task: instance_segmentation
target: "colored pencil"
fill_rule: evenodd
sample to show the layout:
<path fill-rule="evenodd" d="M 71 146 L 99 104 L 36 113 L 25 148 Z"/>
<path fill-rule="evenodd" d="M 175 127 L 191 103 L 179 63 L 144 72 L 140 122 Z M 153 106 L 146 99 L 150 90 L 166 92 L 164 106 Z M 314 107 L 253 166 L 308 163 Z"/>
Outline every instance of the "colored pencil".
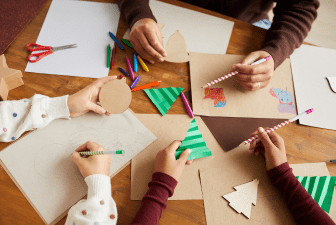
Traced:
<path fill-rule="evenodd" d="M 119 150 L 115 151 L 93 151 L 79 152 L 80 154 L 85 155 L 99 155 L 114 154 L 123 154 L 126 152 L 123 150 Z"/>
<path fill-rule="evenodd" d="M 128 40 L 121 38 L 121 41 L 129 47 L 133 49 L 134 49 L 132 45 Z"/>
<path fill-rule="evenodd" d="M 134 72 L 137 72 L 138 70 L 138 64 L 136 54 L 134 54 L 133 57 L 133 66 Z"/>
<path fill-rule="evenodd" d="M 149 70 L 145 63 L 144 62 L 139 55 L 137 57 L 144 71 L 145 70 L 147 72 L 149 72 Z"/>
<path fill-rule="evenodd" d="M 148 84 L 137 87 L 138 88 L 131 89 L 131 91 L 136 91 L 152 87 L 159 85 L 162 81 L 161 79 L 160 81 L 156 81 Z"/>
<path fill-rule="evenodd" d="M 290 123 L 299 119 L 304 116 L 313 112 L 314 111 L 313 107 L 312 109 L 307 110 L 304 112 L 292 118 L 277 125 L 265 131 L 267 133 L 269 133 L 278 129 L 281 127 L 282 127 Z M 258 135 L 256 135 L 244 141 L 245 144 L 247 144 L 258 138 Z"/>
<path fill-rule="evenodd" d="M 113 33 L 111 32 L 109 32 L 110 37 L 113 39 L 120 49 L 124 50 L 124 48 L 121 44 L 117 39 Z"/>
<path fill-rule="evenodd" d="M 137 77 L 131 85 L 130 88 L 133 89 L 139 81 L 140 79 L 140 75 L 137 76 Z"/>
<path fill-rule="evenodd" d="M 208 83 L 201 88 L 211 87 L 210 86 L 215 84 L 237 74 L 238 74 L 238 71 L 234 71 L 230 73 L 215 80 Z M 268 56 L 250 64 L 251 65 L 255 65 L 260 64 L 270 59 L 271 58 L 271 54 L 270 56 Z"/>
<path fill-rule="evenodd" d="M 110 68 L 111 56 L 111 50 L 110 43 L 107 47 L 107 68 Z"/>
<path fill-rule="evenodd" d="M 183 92 L 181 92 L 181 96 L 182 98 L 188 113 L 191 117 L 192 118 L 194 118 L 194 116 L 190 106 Z"/>
<path fill-rule="evenodd" d="M 133 81 L 134 81 L 135 78 L 131 64 L 127 56 L 126 57 L 126 61 L 128 66 L 129 72 Z"/>
<path fill-rule="evenodd" d="M 123 68 L 119 67 L 119 69 L 125 76 L 129 77 L 129 75 Z"/>
<path fill-rule="evenodd" d="M 112 56 L 111 69 L 113 69 L 115 59 L 116 55 L 116 48 L 115 45 L 112 51 Z"/>

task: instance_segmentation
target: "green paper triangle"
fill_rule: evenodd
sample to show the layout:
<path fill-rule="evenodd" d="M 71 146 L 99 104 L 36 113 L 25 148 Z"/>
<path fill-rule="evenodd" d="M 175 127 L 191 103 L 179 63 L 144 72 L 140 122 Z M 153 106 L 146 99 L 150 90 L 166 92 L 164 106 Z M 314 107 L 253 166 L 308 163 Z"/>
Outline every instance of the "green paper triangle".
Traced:
<path fill-rule="evenodd" d="M 144 90 L 145 92 L 163 116 L 165 115 L 177 98 L 180 94 L 184 88 L 180 87 L 177 88 L 171 87 L 167 88 L 153 89 L 146 89 Z"/>
<path fill-rule="evenodd" d="M 188 158 L 188 160 L 207 157 L 212 155 L 211 151 L 208 148 L 198 128 L 198 126 L 195 119 L 193 119 L 190 124 L 190 126 L 185 139 L 183 141 L 180 146 L 176 151 L 175 156 L 177 160 L 183 151 L 187 149 L 191 149 L 192 150 Z"/>
<path fill-rule="evenodd" d="M 316 176 L 312 177 L 306 176 L 296 176 L 296 177 L 301 184 L 312 197 L 319 205 L 322 209 L 328 213 L 329 213 L 333 195 L 335 185 L 336 177 L 336 176 L 321 176 L 323 177 Z"/>

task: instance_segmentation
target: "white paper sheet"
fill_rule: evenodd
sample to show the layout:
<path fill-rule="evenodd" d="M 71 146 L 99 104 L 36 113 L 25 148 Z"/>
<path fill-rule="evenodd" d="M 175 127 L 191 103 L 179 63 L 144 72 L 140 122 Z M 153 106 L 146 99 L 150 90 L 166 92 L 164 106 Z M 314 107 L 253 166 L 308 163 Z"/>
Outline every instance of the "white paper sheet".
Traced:
<path fill-rule="evenodd" d="M 0 158 L 12 175 L 34 207 L 39 213 L 47 224 L 52 222 L 87 194 L 87 187 L 76 166 L 71 159 L 71 155 L 77 147 L 89 140 L 96 142 L 109 150 L 125 150 L 125 155 L 112 155 L 110 175 L 115 172 L 156 139 L 155 135 L 151 132 L 128 110 L 121 114 L 108 116 L 89 113 L 83 116 L 69 120 L 56 120 L 43 129 L 37 130 L 29 134 L 11 145 L 7 148 L 0 152 Z"/>
<path fill-rule="evenodd" d="M 336 72 L 335 60 L 336 58 L 336 50 L 312 46 L 302 45 L 300 48 L 296 49 L 292 55 L 290 55 L 297 107 L 298 112 L 302 112 L 311 108 L 314 108 L 314 112 L 308 115 L 303 117 L 299 120 L 300 124 L 329 129 L 336 130 L 336 94 L 331 90 L 326 77 L 335 76 Z"/>
<path fill-rule="evenodd" d="M 164 46 L 166 46 L 169 37 L 179 30 L 186 42 L 188 52 L 210 53 L 221 54 L 225 54 L 228 46 L 234 23 L 230 21 L 190 10 L 165 3 L 156 1 L 150 1 L 150 7 L 159 24 L 165 24 L 161 31 L 163 35 Z"/>
<path fill-rule="evenodd" d="M 73 44 L 77 44 L 78 48 L 59 50 L 35 63 L 28 63 L 24 72 L 29 72 L 50 74 L 98 78 L 103 77 L 108 75 L 109 68 L 107 68 L 107 47 L 109 43 L 112 47 L 114 42 L 109 36 L 109 31 L 116 34 L 120 16 L 117 4 L 101 3 L 82 1 L 53 1 L 51 5 L 43 25 L 36 43 L 42 45 L 55 47 Z"/>

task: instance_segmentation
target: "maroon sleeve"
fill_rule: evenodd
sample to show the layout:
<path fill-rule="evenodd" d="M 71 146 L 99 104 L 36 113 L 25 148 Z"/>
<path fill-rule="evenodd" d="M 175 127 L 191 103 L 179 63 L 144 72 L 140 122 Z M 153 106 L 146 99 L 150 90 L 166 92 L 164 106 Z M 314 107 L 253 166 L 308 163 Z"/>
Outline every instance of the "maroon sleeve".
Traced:
<path fill-rule="evenodd" d="M 132 27 L 134 23 L 141 19 L 146 18 L 150 18 L 157 22 L 150 8 L 149 4 L 149 0 L 118 0 L 117 3 L 122 16 L 123 16 L 127 23 L 130 29 Z"/>
<path fill-rule="evenodd" d="M 310 30 L 313 22 L 317 16 L 317 10 L 320 4 L 318 0 L 280 0 L 282 1 L 277 1 L 277 5 L 274 9 L 274 15 L 273 22 L 271 28 L 267 31 L 265 41 L 261 50 L 266 51 L 271 54 L 274 60 L 275 64 L 275 69 L 288 57 L 292 54 L 294 50 L 300 46 Z"/>
<path fill-rule="evenodd" d="M 142 203 L 136 215 L 131 224 L 132 225 L 157 225 L 161 217 L 163 209 L 166 209 L 166 201 L 169 199 L 167 198 L 172 196 L 175 188 L 178 182 L 172 177 L 164 173 L 157 172 L 152 175 L 152 181 L 148 184 L 149 188 L 146 194 L 142 199 Z"/>
<path fill-rule="evenodd" d="M 297 179 L 292 172 L 292 170 L 289 166 L 288 161 L 268 171 L 267 172 L 270 179 L 272 183 L 280 192 L 283 198 L 286 203 L 288 208 L 292 214 L 295 221 L 298 225 L 321 224 L 326 225 L 335 224 L 329 216 L 316 202 L 309 194 L 300 183 Z"/>

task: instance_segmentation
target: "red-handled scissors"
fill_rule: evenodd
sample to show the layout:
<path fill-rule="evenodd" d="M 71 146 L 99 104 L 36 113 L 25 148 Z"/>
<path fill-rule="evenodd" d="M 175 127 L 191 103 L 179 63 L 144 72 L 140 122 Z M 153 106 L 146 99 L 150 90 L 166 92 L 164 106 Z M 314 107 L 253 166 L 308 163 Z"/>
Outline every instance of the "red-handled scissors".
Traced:
<path fill-rule="evenodd" d="M 32 54 L 28 57 L 28 61 L 32 63 L 38 62 L 40 60 L 44 57 L 51 54 L 55 51 L 60 50 L 71 48 L 76 48 L 77 46 L 76 44 L 61 46 L 58 47 L 46 46 L 39 45 L 35 43 L 31 43 L 26 46 L 27 50 L 32 52 L 36 51 L 49 50 L 43 52 Z M 36 59 L 31 59 L 34 57 L 36 57 Z"/>

